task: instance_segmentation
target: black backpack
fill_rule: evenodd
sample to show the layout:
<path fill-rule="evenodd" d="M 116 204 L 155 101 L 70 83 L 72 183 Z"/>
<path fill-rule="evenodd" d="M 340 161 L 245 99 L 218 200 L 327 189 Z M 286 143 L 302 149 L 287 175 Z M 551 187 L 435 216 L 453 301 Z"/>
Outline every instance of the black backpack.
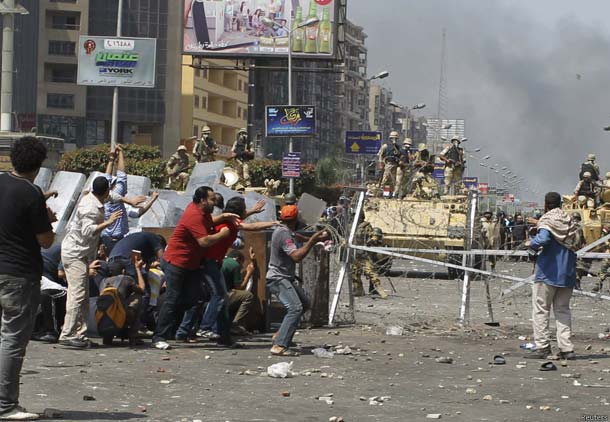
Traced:
<path fill-rule="evenodd" d="M 583 176 L 585 172 L 589 172 L 591 175 L 591 179 L 597 181 L 599 180 L 599 175 L 596 169 L 593 164 L 589 162 L 586 162 L 581 165 L 581 170 L 579 176 L 580 180 L 583 180 Z"/>

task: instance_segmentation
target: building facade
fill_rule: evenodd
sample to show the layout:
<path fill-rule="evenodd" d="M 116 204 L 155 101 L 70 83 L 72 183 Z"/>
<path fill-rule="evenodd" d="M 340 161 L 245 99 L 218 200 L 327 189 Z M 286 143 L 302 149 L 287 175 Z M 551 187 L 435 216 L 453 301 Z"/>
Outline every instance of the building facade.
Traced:
<path fill-rule="evenodd" d="M 195 62 L 195 67 L 191 66 L 192 60 L 190 56 L 184 56 L 182 70 L 182 93 L 180 119 L 180 136 L 184 142 L 190 138 L 200 136 L 201 129 L 206 126 L 210 127 L 212 135 L 219 147 L 219 155 L 223 157 L 229 157 L 231 147 L 236 138 L 239 129 L 247 127 L 248 109 L 248 92 L 249 88 L 248 75 L 246 71 L 233 69 L 234 62 L 227 60 L 204 60 Z"/>
<path fill-rule="evenodd" d="M 390 104 L 392 101 L 392 91 L 377 84 L 370 84 L 369 91 L 369 128 L 373 131 L 383 132 L 384 138 L 388 136 L 389 132 L 394 131 L 394 120 L 397 107 Z"/>

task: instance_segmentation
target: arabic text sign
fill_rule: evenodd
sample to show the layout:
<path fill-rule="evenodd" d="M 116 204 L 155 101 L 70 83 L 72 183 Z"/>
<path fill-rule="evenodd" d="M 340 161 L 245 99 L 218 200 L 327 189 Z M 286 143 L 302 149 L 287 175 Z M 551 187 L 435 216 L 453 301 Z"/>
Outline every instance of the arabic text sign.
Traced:
<path fill-rule="evenodd" d="M 462 181 L 464 185 L 467 190 L 474 190 L 478 189 L 478 177 L 464 177 Z"/>
<path fill-rule="evenodd" d="M 487 183 L 479 183 L 478 188 L 479 186 L 479 192 L 482 194 L 488 194 L 489 192 L 489 184 Z"/>
<path fill-rule="evenodd" d="M 293 106 L 284 105 L 282 106 L 266 106 L 266 137 L 312 137 L 316 135 L 316 124 L 315 107 L 299 105 Z"/>
<path fill-rule="evenodd" d="M 445 164 L 442 162 L 435 162 L 434 169 L 432 176 L 437 181 L 439 185 L 443 186 L 444 184 L 444 180 L 445 176 L 444 174 Z"/>
<path fill-rule="evenodd" d="M 299 178 L 301 175 L 301 155 L 300 151 L 295 153 L 284 153 L 282 164 L 282 177 L 289 178 Z"/>
<path fill-rule="evenodd" d="M 121 38 L 84 35 L 79 37 L 78 54 L 78 68 L 77 83 L 81 85 L 126 87 L 155 88 L 156 39 L 144 38 Z"/>
<path fill-rule="evenodd" d="M 381 147 L 382 141 L 382 132 L 376 132 L 348 131 L 346 132 L 345 147 L 345 153 L 352 154 L 363 154 L 373 155 L 378 153 Z"/>

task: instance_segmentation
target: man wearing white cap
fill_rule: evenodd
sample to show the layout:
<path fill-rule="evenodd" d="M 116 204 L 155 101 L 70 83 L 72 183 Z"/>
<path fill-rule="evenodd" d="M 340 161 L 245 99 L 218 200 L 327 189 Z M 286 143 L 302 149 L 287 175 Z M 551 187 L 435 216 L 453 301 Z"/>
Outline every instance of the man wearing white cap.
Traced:
<path fill-rule="evenodd" d="M 446 147 L 441 153 L 439 158 L 445 163 L 445 192 L 450 195 L 454 195 L 458 192 L 456 186 L 461 184 L 464 167 L 464 150 L 460 147 L 461 139 L 457 136 L 453 136 L 451 140 L 451 146 Z"/>
<path fill-rule="evenodd" d="M 177 149 L 176 153 L 172 155 L 166 164 L 166 171 L 168 178 L 168 182 L 166 188 L 170 189 L 173 187 L 177 190 L 184 191 L 189 179 L 189 175 L 187 171 L 190 166 L 189 156 L 186 148 L 184 145 L 180 145 Z"/>

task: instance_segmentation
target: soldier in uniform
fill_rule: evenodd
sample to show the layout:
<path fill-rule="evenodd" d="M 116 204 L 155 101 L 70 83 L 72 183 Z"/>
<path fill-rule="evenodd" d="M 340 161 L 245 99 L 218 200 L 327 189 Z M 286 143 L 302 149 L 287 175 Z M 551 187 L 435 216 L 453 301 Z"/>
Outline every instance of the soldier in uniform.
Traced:
<path fill-rule="evenodd" d="M 445 164 L 445 180 L 446 194 L 453 195 L 457 194 L 457 188 L 462 182 L 462 177 L 464 169 L 464 150 L 460 147 L 461 139 L 457 136 L 453 136 L 451 140 L 452 145 L 444 149 L 441 153 L 439 157 Z"/>
<path fill-rule="evenodd" d="M 369 293 L 377 293 L 382 298 L 388 298 L 387 294 L 381 286 L 381 282 L 375 267 L 375 263 L 378 258 L 377 254 L 371 252 L 357 251 L 356 258 L 351 266 L 351 276 L 354 287 L 354 296 L 363 296 L 365 294 L 361 278 L 363 274 L 369 280 Z M 379 247 L 384 246 L 383 239 L 383 232 L 378 228 L 374 228 L 361 216 L 361 223 L 358 225 L 356 233 L 356 244 L 371 247 Z"/>
<path fill-rule="evenodd" d="M 590 173 L 591 179 L 595 181 L 599 181 L 600 175 L 600 170 L 599 166 L 596 162 L 596 154 L 588 154 L 586 161 L 581 165 L 581 169 L 579 175 L 579 179 L 582 180 L 584 179 L 584 175 L 586 172 Z"/>
<path fill-rule="evenodd" d="M 603 185 L 599 182 L 592 179 L 592 174 L 589 172 L 584 172 L 582 180 L 580 180 L 575 189 L 574 194 L 576 200 L 581 204 L 586 204 L 586 208 L 594 208 L 596 204 L 600 189 Z"/>
<path fill-rule="evenodd" d="M 384 170 L 383 176 L 379 187 L 383 190 L 386 185 L 390 185 L 395 195 L 398 188 L 396 181 L 397 170 L 401 155 L 401 149 L 397 142 L 399 135 L 397 131 L 392 131 L 389 137 L 390 141 L 382 146 L 378 154 L 380 168 Z"/>
<path fill-rule="evenodd" d="M 168 189 L 185 190 L 189 177 L 188 170 L 190 166 L 189 156 L 186 148 L 184 145 L 180 145 L 177 149 L 176 153 L 172 155 L 166 164 L 166 172 L 168 179 L 166 187 Z"/>
<path fill-rule="evenodd" d="M 201 138 L 197 140 L 194 146 L 193 151 L 193 155 L 198 163 L 204 163 L 211 162 L 215 161 L 215 154 L 219 151 L 215 141 L 211 136 L 211 129 L 207 126 L 203 126 L 201 133 Z"/>
<path fill-rule="evenodd" d="M 240 183 L 245 187 L 251 186 L 248 162 L 254 158 L 254 153 L 252 150 L 252 146 L 245 128 L 242 128 L 238 133 L 237 138 L 232 147 L 232 157 L 235 158 L 236 170 L 240 179 Z"/>
<path fill-rule="evenodd" d="M 438 195 L 438 185 L 436 181 L 432 176 L 434 169 L 434 158 L 430 153 L 425 143 L 421 143 L 418 145 L 418 149 L 413 158 L 413 164 L 415 175 L 413 178 L 414 196 L 421 199 L 430 199 Z"/>
<path fill-rule="evenodd" d="M 401 150 L 401 154 L 397 170 L 396 183 L 396 196 L 401 199 L 405 197 L 407 193 L 408 189 L 408 185 L 411 177 L 411 161 L 412 157 L 411 152 L 412 141 L 410 138 L 406 138 L 403 142 L 403 146 Z"/>

